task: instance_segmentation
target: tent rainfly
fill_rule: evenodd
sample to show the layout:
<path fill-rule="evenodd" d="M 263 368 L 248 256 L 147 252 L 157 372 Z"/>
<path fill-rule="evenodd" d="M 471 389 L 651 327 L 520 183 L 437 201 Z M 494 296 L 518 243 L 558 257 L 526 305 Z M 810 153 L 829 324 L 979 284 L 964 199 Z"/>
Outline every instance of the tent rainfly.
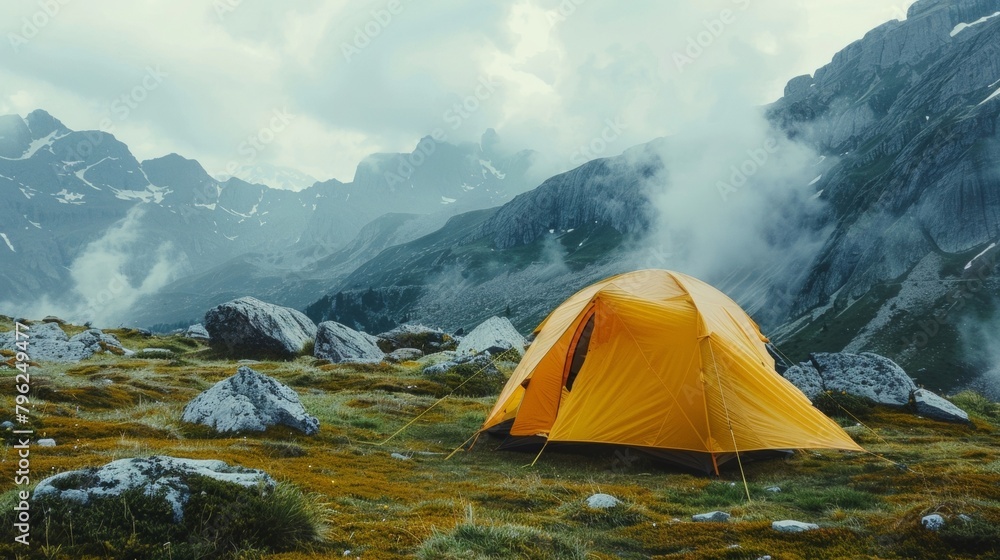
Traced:
<path fill-rule="evenodd" d="M 504 447 L 529 442 L 620 445 L 638 448 L 675 463 L 717 474 L 720 463 L 745 454 L 812 448 L 864 451 L 833 421 L 813 407 L 805 395 L 777 373 L 758 326 L 734 301 L 708 284 L 686 275 L 662 270 L 645 270 L 614 276 L 583 289 L 558 306 L 536 329 L 534 339 L 480 430 L 508 436 Z"/>

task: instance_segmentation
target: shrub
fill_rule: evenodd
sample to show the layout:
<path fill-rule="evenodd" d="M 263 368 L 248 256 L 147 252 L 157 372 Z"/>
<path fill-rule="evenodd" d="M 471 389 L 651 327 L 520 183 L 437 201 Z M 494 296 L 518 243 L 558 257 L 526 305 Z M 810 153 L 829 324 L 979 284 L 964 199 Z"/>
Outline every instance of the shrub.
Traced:
<path fill-rule="evenodd" d="M 981 394 L 971 391 L 963 391 L 950 398 L 955 405 L 964 410 L 972 416 L 976 416 L 989 422 L 1000 427 L 1000 404 L 992 401 Z"/>
<path fill-rule="evenodd" d="M 46 546 L 59 547 L 70 557 L 82 556 L 190 559 L 233 555 L 240 551 L 257 550 L 274 552 L 287 551 L 307 546 L 321 538 L 325 530 L 326 508 L 312 495 L 306 495 L 290 484 L 282 483 L 270 490 L 263 487 L 248 488 L 193 475 L 187 482 L 190 492 L 182 521 L 175 524 L 172 509 L 162 493 L 148 496 L 143 488 L 134 488 L 114 497 L 92 498 L 86 505 L 49 496 L 37 499 L 34 505 L 39 513 L 38 526 L 43 528 Z"/>

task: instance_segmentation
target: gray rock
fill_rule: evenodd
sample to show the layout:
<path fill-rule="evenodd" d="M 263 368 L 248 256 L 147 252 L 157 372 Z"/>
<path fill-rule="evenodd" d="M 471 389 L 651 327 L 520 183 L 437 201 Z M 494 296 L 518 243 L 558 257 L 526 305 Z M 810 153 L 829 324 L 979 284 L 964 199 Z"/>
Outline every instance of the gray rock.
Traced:
<path fill-rule="evenodd" d="M 918 388 L 902 368 L 887 358 L 871 353 L 854 354 L 848 353 L 815 353 L 810 356 L 812 364 L 820 378 L 822 389 L 836 393 L 842 392 L 866 398 L 880 404 L 896 407 L 903 407 L 909 404 L 911 393 Z M 805 379 L 809 376 L 800 363 Z M 786 372 L 786 378 L 790 372 L 793 368 Z"/>
<path fill-rule="evenodd" d="M 65 321 L 59 318 L 60 317 L 52 316 L 51 315 L 43 318 L 42 321 L 44 323 L 56 323 L 61 325 L 65 324 Z"/>
<path fill-rule="evenodd" d="M 917 389 L 913 394 L 917 414 L 934 419 L 949 422 L 969 422 L 969 418 L 967 413 L 950 402 L 932 392 L 925 389 Z"/>
<path fill-rule="evenodd" d="M 610 509 L 618 506 L 622 501 L 611 495 L 604 493 L 597 493 L 588 497 L 586 501 L 587 502 L 587 506 L 593 509 Z"/>
<path fill-rule="evenodd" d="M 339 323 L 331 321 L 320 323 L 317 328 L 314 353 L 315 357 L 328 360 L 334 363 L 348 362 L 363 363 L 379 363 L 386 357 L 377 344 L 377 338 L 369 334 L 357 331 Z"/>
<path fill-rule="evenodd" d="M 508 319 L 494 316 L 483 322 L 462 339 L 457 349 L 457 356 L 469 356 L 486 351 L 494 355 L 502 353 L 512 349 L 516 351 L 518 356 L 524 355 L 525 338 L 516 330 Z"/>
<path fill-rule="evenodd" d="M 390 454 L 391 458 L 399 460 L 404 461 L 410 460 L 410 457 L 396 452 L 394 452 Z"/>
<path fill-rule="evenodd" d="M 186 480 L 195 475 L 209 477 L 218 481 L 248 487 L 263 485 L 272 489 L 276 482 L 263 471 L 238 467 L 232 467 L 221 461 L 187 459 L 164 456 L 116 460 L 101 467 L 64 472 L 42 480 L 35 489 L 34 495 L 35 499 L 52 496 L 57 499 L 86 504 L 95 499 L 117 496 L 128 490 L 140 488 L 148 495 L 162 494 L 172 509 L 175 523 L 183 520 L 184 507 L 191 493 Z"/>
<path fill-rule="evenodd" d="M 729 513 L 720 511 L 715 511 L 707 513 L 692 515 L 692 521 L 697 522 L 725 522 L 729 520 L 731 516 Z"/>
<path fill-rule="evenodd" d="M 14 428 L 14 424 L 12 422 L 8 421 L 3 421 L 5 422 L 0 423 L 0 429 L 8 430 Z"/>
<path fill-rule="evenodd" d="M 55 447 L 56 443 L 54 439 L 50 438 L 45 438 L 37 440 L 37 445 L 40 447 Z"/>
<path fill-rule="evenodd" d="M 804 362 L 786 369 L 782 376 L 798 388 L 804 395 L 810 399 L 814 399 L 824 392 L 823 382 L 818 371 L 811 363 Z"/>
<path fill-rule="evenodd" d="M 920 522 L 924 528 L 931 531 L 938 531 L 944 527 L 945 521 L 941 515 L 937 514 L 932 514 L 923 517 Z"/>
<path fill-rule="evenodd" d="M 292 358 L 299 354 L 307 343 L 315 338 L 316 326 L 308 317 L 296 310 L 263 302 L 251 297 L 245 297 L 217 306 L 205 314 L 204 325 L 209 334 L 211 345 L 228 353 L 248 357 L 267 357 Z"/>
<path fill-rule="evenodd" d="M 421 350 L 414 348 L 400 348 L 386 355 L 386 359 L 391 362 L 400 363 L 407 361 L 413 361 L 421 358 L 425 355 Z"/>
<path fill-rule="evenodd" d="M 808 523 L 792 520 L 784 520 L 780 521 L 774 521 L 772 524 L 772 529 L 780 532 L 789 533 L 794 533 L 819 529 L 818 525 L 812 523 Z"/>
<path fill-rule="evenodd" d="M 263 431 L 273 425 L 285 425 L 311 435 L 317 433 L 319 426 L 318 419 L 307 414 L 298 396 L 293 390 L 274 379 L 242 365 L 235 375 L 221 381 L 192 400 L 184 409 L 182 421 L 206 425 L 222 433 L 248 431 Z"/>
<path fill-rule="evenodd" d="M 442 375 L 463 365 L 470 365 L 477 371 L 485 367 L 485 371 L 481 375 L 503 375 L 496 367 L 488 354 L 478 354 L 473 356 L 461 357 L 456 356 L 450 360 L 441 362 L 428 367 L 423 370 L 424 375 L 431 377 Z"/>
<path fill-rule="evenodd" d="M 445 350 L 454 350 L 456 346 L 454 339 L 441 330 L 417 324 L 405 324 L 378 335 L 379 347 L 386 352 L 391 352 L 403 348 L 416 348 L 427 354 L 435 353 Z"/>
<path fill-rule="evenodd" d="M 765 489 L 766 491 L 774 493 L 779 493 L 782 491 L 780 487 L 776 486 L 772 486 Z"/>
<path fill-rule="evenodd" d="M 183 335 L 188 338 L 207 341 L 211 339 L 208 331 L 203 324 L 199 323 L 190 326 L 184 331 Z"/>
<path fill-rule="evenodd" d="M 28 354 L 32 360 L 60 362 L 77 362 L 88 358 L 97 353 L 109 352 L 126 355 L 132 353 L 124 349 L 116 337 L 104 333 L 97 329 L 89 329 L 70 338 L 55 321 L 47 323 L 36 323 L 26 332 L 29 336 L 29 347 Z M 16 350 L 15 331 L 0 333 L 0 348 Z"/>

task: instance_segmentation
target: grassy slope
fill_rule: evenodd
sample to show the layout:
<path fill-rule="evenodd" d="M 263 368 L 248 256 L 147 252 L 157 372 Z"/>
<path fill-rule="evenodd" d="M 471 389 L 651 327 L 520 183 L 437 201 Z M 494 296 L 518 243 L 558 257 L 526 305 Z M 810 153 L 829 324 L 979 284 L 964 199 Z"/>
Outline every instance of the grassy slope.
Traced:
<path fill-rule="evenodd" d="M 175 361 L 98 357 L 73 365 L 44 365 L 34 369 L 35 427 L 60 445 L 32 451 L 32 472 L 47 474 L 102 464 L 120 458 L 154 454 L 216 459 L 263 470 L 306 491 L 320 494 L 333 512 L 326 541 L 307 551 L 266 556 L 286 560 L 348 555 L 368 558 L 427 557 L 476 557 L 475 550 L 506 551 L 497 555 L 543 557 L 541 550 L 561 550 L 557 557 L 620 558 L 755 558 L 768 553 L 777 558 L 970 557 L 996 546 L 1000 535 L 1000 414 L 994 405 L 979 403 L 982 414 L 968 427 L 934 422 L 883 409 L 864 419 L 874 432 L 845 419 L 849 432 L 874 455 L 804 451 L 789 458 L 745 465 L 753 501 L 747 504 L 737 472 L 724 472 L 721 478 L 694 476 L 610 453 L 584 457 L 547 451 L 533 468 L 530 455 L 492 450 L 496 442 L 486 440 L 446 461 L 443 455 L 461 444 L 479 426 L 494 398 L 450 397 L 386 445 L 375 445 L 433 404 L 448 389 L 420 377 L 418 365 L 352 367 L 320 364 L 307 357 L 286 363 L 266 362 L 252 366 L 292 386 L 322 425 L 312 438 L 280 428 L 244 437 L 218 437 L 178 421 L 185 403 L 212 384 L 236 372 L 236 363 L 211 359 L 205 348 L 175 339 L 146 339 L 121 331 L 126 346 L 170 347 L 185 354 Z M 971 515 L 977 523 L 937 534 L 919 528 L 920 517 L 931 512 Z M 623 498 L 627 504 L 607 514 L 588 510 L 582 500 L 598 490 Z M 792 536 L 771 531 L 770 520 L 791 518 L 821 524 L 822 530 Z M 690 515 L 716 509 L 732 512 L 734 518 L 725 525 L 690 523 Z M 0 555 L 10 557 L 11 527 L 0 528 Z M 13 409 L 12 391 L 3 392 L 3 410 Z M 11 490 L 12 478 L 4 475 L 0 491 Z M 413 456 L 404 462 L 389 456 L 393 451 Z M 909 465 L 903 470 L 875 454 Z M 0 371 L 6 387 L 14 372 Z M 764 491 L 773 484 L 782 487 L 780 494 Z M 65 557 L 75 557 L 71 547 L 62 548 Z M 3 464 L 11 466 L 9 446 Z"/>

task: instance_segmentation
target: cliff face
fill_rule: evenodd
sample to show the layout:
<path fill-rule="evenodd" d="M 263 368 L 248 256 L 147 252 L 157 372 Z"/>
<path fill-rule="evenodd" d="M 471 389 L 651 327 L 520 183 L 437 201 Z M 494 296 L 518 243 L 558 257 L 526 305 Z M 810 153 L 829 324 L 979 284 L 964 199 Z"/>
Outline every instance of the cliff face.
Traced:
<path fill-rule="evenodd" d="M 840 163 L 825 173 L 818 187 L 834 206 L 836 229 L 798 303 L 799 311 L 817 305 L 845 286 L 856 296 L 864 293 L 877 283 L 900 277 L 929 252 L 964 253 L 1000 237 L 999 146 L 995 140 L 1000 103 L 994 98 L 986 101 L 997 89 L 1000 72 L 1000 16 L 1000 1 L 977 0 L 965 2 L 923 1 L 912 5 L 907 21 L 886 23 L 837 54 L 831 63 L 817 71 L 814 78 L 798 77 L 787 84 L 785 97 L 769 108 L 769 117 L 791 134 L 812 144 L 823 153 L 840 157 Z M 972 26 L 961 25 L 989 18 Z"/>

